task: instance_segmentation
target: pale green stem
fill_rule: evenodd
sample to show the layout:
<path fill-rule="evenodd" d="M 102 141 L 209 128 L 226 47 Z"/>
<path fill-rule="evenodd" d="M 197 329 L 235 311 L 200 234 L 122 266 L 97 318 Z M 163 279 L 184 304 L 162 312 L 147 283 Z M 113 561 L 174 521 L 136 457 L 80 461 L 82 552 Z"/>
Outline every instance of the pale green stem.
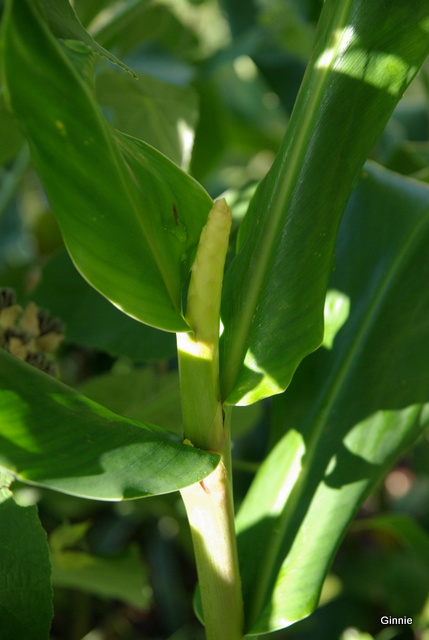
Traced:
<path fill-rule="evenodd" d="M 207 478 L 181 491 L 190 524 L 197 566 L 207 640 L 241 640 L 243 633 L 243 610 L 234 521 L 230 456 L 230 442 L 229 429 L 220 400 L 219 383 L 219 320 L 222 279 L 232 214 L 223 199 L 214 204 L 202 233 L 191 275 L 186 318 L 192 332 L 178 335 L 179 368 L 181 381 L 182 405 L 185 441 L 189 444 L 221 453 L 222 458 L 218 466 Z"/>
<path fill-rule="evenodd" d="M 224 463 L 222 459 L 216 469 L 205 480 L 181 490 L 190 524 L 196 561 L 207 640 L 240 640 L 243 635 L 243 615 L 241 585 L 237 555 L 231 482 Z"/>

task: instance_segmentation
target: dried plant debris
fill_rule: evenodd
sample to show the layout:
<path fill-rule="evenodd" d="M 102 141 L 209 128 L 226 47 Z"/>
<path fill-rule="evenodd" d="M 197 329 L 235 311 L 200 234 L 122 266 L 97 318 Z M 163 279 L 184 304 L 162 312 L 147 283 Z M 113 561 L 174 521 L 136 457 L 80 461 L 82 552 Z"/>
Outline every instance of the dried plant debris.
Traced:
<path fill-rule="evenodd" d="M 24 309 L 17 304 L 15 292 L 9 288 L 0 288 L 0 347 L 37 368 L 51 375 L 56 376 L 56 369 L 51 355 L 58 347 L 64 336 L 64 324 L 57 318 L 51 317 L 48 312 L 38 307 L 33 302 L 29 302 Z"/>

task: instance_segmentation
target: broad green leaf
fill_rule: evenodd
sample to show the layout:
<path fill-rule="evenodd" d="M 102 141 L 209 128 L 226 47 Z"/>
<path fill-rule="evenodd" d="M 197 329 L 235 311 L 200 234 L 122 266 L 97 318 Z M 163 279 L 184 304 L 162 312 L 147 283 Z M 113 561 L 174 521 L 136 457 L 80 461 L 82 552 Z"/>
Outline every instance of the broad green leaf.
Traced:
<path fill-rule="evenodd" d="M 97 96 L 100 103 L 107 112 L 112 125 L 125 133 L 144 140 L 166 155 L 179 166 L 186 168 L 189 163 L 194 136 L 194 131 L 198 117 L 197 96 L 194 89 L 167 83 L 147 75 L 139 74 L 138 82 L 128 74 L 107 70 L 97 76 Z"/>
<path fill-rule="evenodd" d="M 62 250 L 45 264 L 42 271 L 40 284 L 30 297 L 40 306 L 49 310 L 51 314 L 59 317 L 66 324 L 65 340 L 98 349 L 116 356 L 125 356 L 134 361 L 147 361 L 173 357 L 176 353 L 176 343 L 174 335 L 147 326 L 122 313 L 95 290 L 82 278 L 72 263 L 66 251 Z"/>
<path fill-rule="evenodd" d="M 332 268 L 335 239 L 344 208 L 360 169 L 401 96 L 429 52 L 429 4 L 427 0 L 416 0 L 411 12 L 408 5 L 395 1 L 387 6 L 383 0 L 325 0 L 313 52 L 285 137 L 273 166 L 257 190 L 241 229 L 238 253 L 226 275 L 222 312 L 224 331 L 222 338 L 221 365 L 222 394 L 228 403 L 247 404 L 286 389 L 301 359 L 321 345 L 323 334 L 323 309 L 328 280 Z"/>
<path fill-rule="evenodd" d="M 118 500 L 174 491 L 197 481 L 209 474 L 215 467 L 219 459 L 217 455 L 184 445 L 176 435 L 153 425 L 122 418 L 0 349 L 0 465 L 10 471 L 20 480 L 78 496 L 104 500 Z"/>
<path fill-rule="evenodd" d="M 52 556 L 52 583 L 54 587 L 71 588 L 112 600 L 119 600 L 138 608 L 146 608 L 149 603 L 148 595 L 151 588 L 145 583 L 142 562 L 137 546 L 133 546 L 120 554 L 110 557 L 100 557 L 80 551 L 65 551 Z"/>
<path fill-rule="evenodd" d="M 79 40 L 65 41 L 54 37 L 41 16 L 39 2 L 9 0 L 7 6 L 3 32 L 4 46 L 3 62 L 10 103 L 30 144 L 33 160 L 58 220 L 68 249 L 79 270 L 92 285 L 126 313 L 146 323 L 171 331 L 184 331 L 187 327 L 181 313 L 182 289 L 192 263 L 201 230 L 211 207 L 211 199 L 200 186 L 160 153 L 148 145 L 114 130 L 105 120 L 95 101 L 91 76 L 93 49 Z"/>
<path fill-rule="evenodd" d="M 124 372 L 115 371 L 90 378 L 79 387 L 79 391 L 89 398 L 105 406 L 116 413 L 129 418 L 156 424 L 162 427 L 170 429 L 178 433 L 183 433 L 181 410 L 180 385 L 178 372 L 157 373 L 150 367 L 132 369 Z"/>
<path fill-rule="evenodd" d="M 429 295 L 427 288 L 429 265 L 427 250 L 429 239 L 429 187 L 368 164 L 349 202 L 340 231 L 336 251 L 336 266 L 330 285 L 350 300 L 350 315 L 336 336 L 330 349 L 322 349 L 308 357 L 300 366 L 289 389 L 273 401 L 275 446 L 261 467 L 238 515 L 237 521 L 244 593 L 249 632 L 256 635 L 285 627 L 310 614 L 316 607 L 324 579 L 343 535 L 363 500 L 393 462 L 418 437 L 429 421 L 429 382 Z"/>
<path fill-rule="evenodd" d="M 78 391 L 92 400 L 125 417 L 155 424 L 178 433 L 183 433 L 181 407 L 180 383 L 178 371 L 159 373 L 149 367 L 124 370 L 120 367 L 115 367 L 112 372 L 93 377 L 87 380 L 79 386 Z M 234 439 L 241 438 L 253 428 L 262 417 L 262 404 L 257 404 L 247 407 L 232 407 L 232 434 Z"/>
<path fill-rule="evenodd" d="M 0 469 L 0 637 L 5 640 L 23 638 L 30 638 L 34 640 L 47 640 L 53 613 L 52 606 L 51 569 L 46 535 L 40 523 L 35 506 L 25 507 L 18 506 L 13 499 L 12 494 L 7 488 L 13 478 L 6 472 Z"/>
<path fill-rule="evenodd" d="M 60 525 L 50 536 L 50 544 L 52 564 L 52 582 L 55 587 L 73 588 L 88 592 L 101 597 L 119 600 L 130 604 L 138 608 L 148 607 L 150 589 L 147 588 L 146 576 L 147 572 L 138 549 L 135 545 L 131 545 L 119 553 L 103 557 L 70 548 L 83 538 L 88 527 L 86 523 Z"/>

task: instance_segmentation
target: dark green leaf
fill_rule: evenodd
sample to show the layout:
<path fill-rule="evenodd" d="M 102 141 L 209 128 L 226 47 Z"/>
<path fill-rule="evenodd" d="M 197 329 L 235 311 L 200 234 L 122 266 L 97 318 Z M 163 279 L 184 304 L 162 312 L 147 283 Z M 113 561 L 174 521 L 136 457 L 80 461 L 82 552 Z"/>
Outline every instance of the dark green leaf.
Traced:
<path fill-rule="evenodd" d="M 128 71 L 132 72 L 117 58 L 108 51 L 99 45 L 85 30 L 79 21 L 71 5 L 68 0 L 36 0 L 35 4 L 37 5 L 47 24 L 55 37 L 65 40 L 82 42 L 104 58 Z"/>
<path fill-rule="evenodd" d="M 16 504 L 7 488 L 11 478 L 8 473 L 0 469 L 0 613 L 0 637 L 5 640 L 28 638 L 32 640 L 47 640 L 52 619 L 52 592 L 50 578 L 51 571 L 48 546 L 46 536 L 38 518 L 36 506 L 21 507 Z"/>
<path fill-rule="evenodd" d="M 118 50 L 122 56 L 126 55 L 135 48 L 149 42 L 162 43 L 166 48 L 176 50 L 180 56 L 193 49 L 197 43 L 195 35 L 176 17 L 175 12 L 167 4 L 150 0 L 127 0 L 123 3 L 115 3 L 108 13 L 104 14 L 103 19 L 93 21 L 92 30 L 95 38 L 106 47 Z"/>
<path fill-rule="evenodd" d="M 5 108 L 3 100 L 0 96 L 0 166 L 12 160 L 17 155 L 23 144 L 23 139 L 16 120 Z"/>
<path fill-rule="evenodd" d="M 158 375 L 153 369 L 147 367 L 121 372 L 114 372 L 94 377 L 86 381 L 80 386 L 79 391 L 91 399 L 102 404 L 111 410 L 125 417 L 151 423 L 182 433 L 181 402 L 179 376 L 177 371 Z"/>
<path fill-rule="evenodd" d="M 421 564 L 426 567 L 426 572 L 429 576 L 429 536 L 421 526 L 407 515 L 396 513 L 388 513 L 371 518 L 362 520 L 354 526 L 354 531 L 367 531 L 365 530 L 380 532 L 392 537 L 406 548 L 410 550 L 412 554 L 416 556 Z"/>
<path fill-rule="evenodd" d="M 330 350 L 322 349 L 302 362 L 288 391 L 274 399 L 274 424 L 276 445 L 260 469 L 238 516 L 239 546 L 241 557 L 244 594 L 250 632 L 258 634 L 285 627 L 310 614 L 317 604 L 323 582 L 335 552 L 347 527 L 363 500 L 393 462 L 416 438 L 429 423 L 429 405 L 421 405 L 429 400 L 429 297 L 426 285 L 429 280 L 429 188 L 368 164 L 347 208 L 340 231 L 336 252 L 336 268 L 331 281 L 332 287 L 350 300 L 350 315 L 336 336 Z"/>
<path fill-rule="evenodd" d="M 125 356 L 135 361 L 153 360 L 175 356 L 176 352 L 176 341 L 174 335 L 147 326 L 122 313 L 89 285 L 80 275 L 72 263 L 66 251 L 62 250 L 43 267 L 41 282 L 36 291 L 29 297 L 40 306 L 49 310 L 51 314 L 59 317 L 66 325 L 65 339 L 69 342 L 73 342 L 101 350 L 115 356 Z"/>
<path fill-rule="evenodd" d="M 186 330 L 187 326 L 181 314 L 182 289 L 192 263 L 201 230 L 211 206 L 211 199 L 199 185 L 153 148 L 114 130 L 107 124 L 95 102 L 90 74 L 92 49 L 84 43 L 58 41 L 50 31 L 33 1 L 8 2 L 4 31 L 4 73 L 11 105 L 30 143 L 33 160 L 58 219 L 68 249 L 79 270 L 91 284 L 125 312 L 147 323 L 171 331 Z"/>
<path fill-rule="evenodd" d="M 170 492 L 197 481 L 214 469 L 218 461 L 218 456 L 183 444 L 178 436 L 153 425 L 144 424 L 120 417 L 0 349 L 0 465 L 12 472 L 21 480 L 71 494 L 95 499 L 116 500 Z"/>
<path fill-rule="evenodd" d="M 429 6 L 427 0 L 419 0 L 413 4 L 413 12 L 403 2 L 393 1 L 387 10 L 384 0 L 326 0 L 322 12 L 313 53 L 280 151 L 270 171 L 257 190 L 241 229 L 239 251 L 226 276 L 222 312 L 222 319 L 225 329 L 222 337 L 221 370 L 222 393 L 227 402 L 247 404 L 286 389 L 301 359 L 320 345 L 323 337 L 323 308 L 328 280 L 332 267 L 335 239 L 343 211 L 361 166 L 384 127 L 397 102 L 429 52 L 428 24 Z"/>
<path fill-rule="evenodd" d="M 86 522 L 72 525 L 66 524 L 59 527 L 50 535 L 50 543 L 52 563 L 52 584 L 56 587 L 74 588 L 106 598 L 118 600 L 128 603 L 138 608 L 148 607 L 150 590 L 146 582 L 146 570 L 137 546 L 129 546 L 120 553 L 103 557 L 70 548 L 83 538 L 88 527 Z"/>

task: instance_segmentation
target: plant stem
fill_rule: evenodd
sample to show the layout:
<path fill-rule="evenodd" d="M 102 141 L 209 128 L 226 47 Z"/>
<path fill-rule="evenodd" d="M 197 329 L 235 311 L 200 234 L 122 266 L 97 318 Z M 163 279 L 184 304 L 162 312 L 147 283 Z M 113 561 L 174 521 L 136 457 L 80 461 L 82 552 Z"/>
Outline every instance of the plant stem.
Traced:
<path fill-rule="evenodd" d="M 182 490 L 181 494 L 184 501 L 191 529 L 199 581 L 207 640 L 241 640 L 243 633 L 243 614 L 241 588 L 236 545 L 231 481 L 224 463 L 222 459 L 216 469 L 204 480 Z"/>
<path fill-rule="evenodd" d="M 188 334 L 178 334 L 178 351 L 185 441 L 194 446 L 218 452 L 223 456 L 218 466 L 207 478 L 181 491 L 190 524 L 198 573 L 207 640 L 241 640 L 243 633 L 243 609 L 234 520 L 230 450 L 230 430 L 220 401 L 219 380 L 219 316 L 223 271 L 231 222 L 231 213 L 224 200 L 214 204 L 202 233 L 193 268 L 188 296 L 186 319 L 193 332 Z"/>

